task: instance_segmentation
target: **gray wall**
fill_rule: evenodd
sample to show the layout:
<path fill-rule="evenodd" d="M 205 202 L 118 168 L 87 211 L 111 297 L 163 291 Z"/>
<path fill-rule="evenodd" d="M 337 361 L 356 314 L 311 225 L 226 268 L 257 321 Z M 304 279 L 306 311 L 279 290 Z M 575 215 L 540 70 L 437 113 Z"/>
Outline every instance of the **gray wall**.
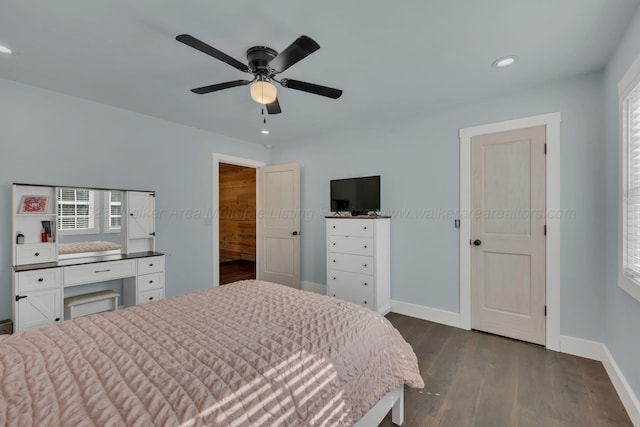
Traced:
<path fill-rule="evenodd" d="M 211 153 L 216 152 L 267 161 L 270 153 L 261 146 L 241 141 L 44 90 L 0 79 L 0 200 L 0 320 L 11 315 L 11 182 L 153 190 L 157 191 L 157 250 L 166 252 L 166 295 L 171 296 L 212 286 L 212 233 L 210 212 L 212 196 L 211 175 L 212 168 Z"/>
<path fill-rule="evenodd" d="M 392 299 L 455 312 L 459 312 L 459 235 L 452 222 L 459 207 L 459 147 L 458 130 L 464 127 L 558 111 L 562 113 L 561 162 L 561 207 L 569 215 L 562 223 L 561 237 L 562 253 L 561 292 L 562 303 L 561 334 L 602 341 L 603 321 L 601 316 L 604 248 L 600 245 L 604 237 L 605 209 L 603 204 L 602 123 L 602 73 L 578 77 L 504 98 L 488 100 L 426 117 L 415 117 L 388 129 L 372 127 L 331 139 L 308 140 L 302 147 L 275 148 L 272 154 L 273 163 L 300 161 L 302 170 L 302 208 L 305 212 L 302 228 L 302 279 L 326 284 L 325 270 L 324 215 L 329 211 L 329 180 L 354 176 L 381 175 L 382 211 L 392 215 Z"/>
<path fill-rule="evenodd" d="M 605 167 L 605 191 L 602 203 L 607 207 L 605 240 L 603 242 L 606 258 L 606 277 L 602 284 L 606 296 L 605 314 L 605 336 L 604 341 L 637 396 L 640 396 L 640 372 L 638 365 L 640 358 L 640 341 L 638 337 L 638 325 L 640 325 L 640 303 L 618 287 L 618 207 L 620 203 L 619 196 L 619 144 L 618 83 L 629 67 L 640 54 L 640 10 L 634 18 L 617 50 L 610 61 L 605 73 L 605 137 L 602 144 Z"/>

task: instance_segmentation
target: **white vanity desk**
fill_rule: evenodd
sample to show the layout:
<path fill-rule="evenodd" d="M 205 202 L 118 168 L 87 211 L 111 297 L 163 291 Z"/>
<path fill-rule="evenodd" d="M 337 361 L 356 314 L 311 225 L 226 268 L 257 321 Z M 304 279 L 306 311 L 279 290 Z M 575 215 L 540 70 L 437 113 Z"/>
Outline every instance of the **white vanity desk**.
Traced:
<path fill-rule="evenodd" d="M 123 278 L 122 304 L 126 307 L 163 299 L 165 291 L 165 255 L 155 251 L 155 192 L 151 191 L 73 187 L 14 183 L 12 187 L 13 197 L 12 209 L 13 213 L 13 319 L 15 332 L 51 325 L 73 316 L 68 312 L 64 317 L 64 289 Z M 102 231 L 120 234 L 119 250 L 110 251 L 99 249 L 89 252 L 84 251 L 60 254 L 59 239 L 63 232 L 102 236 Z M 98 292 L 85 292 L 85 303 L 79 294 L 71 298 L 75 305 L 85 304 L 85 314 L 116 308 L 117 292 L 111 292 L 112 296 L 106 296 L 104 309 Z M 100 306 L 98 311 L 89 310 L 89 300 Z M 45 224 L 54 229 L 46 234 Z M 82 315 L 82 308 L 75 308 L 76 314 Z M 115 217 L 115 225 L 110 224 Z M 109 243 L 99 241 L 90 243 Z"/>
<path fill-rule="evenodd" d="M 122 254 L 63 260 L 57 262 L 14 266 L 14 285 L 13 294 L 15 295 L 14 316 L 16 331 L 42 327 L 62 321 L 64 288 L 117 279 L 123 279 L 123 303 L 125 307 L 163 299 L 164 295 L 164 266 L 165 256 L 161 253 L 149 251 L 129 254 Z"/>

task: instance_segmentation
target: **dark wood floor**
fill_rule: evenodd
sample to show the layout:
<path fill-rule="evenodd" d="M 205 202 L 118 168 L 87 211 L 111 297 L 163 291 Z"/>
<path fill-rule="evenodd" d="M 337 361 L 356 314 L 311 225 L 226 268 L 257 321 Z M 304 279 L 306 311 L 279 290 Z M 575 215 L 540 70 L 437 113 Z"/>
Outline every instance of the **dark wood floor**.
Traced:
<path fill-rule="evenodd" d="M 220 284 L 222 285 L 232 283 L 241 280 L 256 279 L 256 263 L 251 261 L 241 260 L 235 260 L 237 261 L 220 262 Z"/>
<path fill-rule="evenodd" d="M 551 351 L 539 346 L 479 332 L 463 330 L 391 313 L 387 317 L 413 347 L 417 355 L 425 386 L 422 391 L 405 387 L 405 427 L 440 426 L 462 427 L 467 426 L 538 426 L 542 427 L 569 426 L 633 426 L 601 363 L 594 361 Z M 388 427 L 393 426 L 389 415 L 379 426 Z"/>

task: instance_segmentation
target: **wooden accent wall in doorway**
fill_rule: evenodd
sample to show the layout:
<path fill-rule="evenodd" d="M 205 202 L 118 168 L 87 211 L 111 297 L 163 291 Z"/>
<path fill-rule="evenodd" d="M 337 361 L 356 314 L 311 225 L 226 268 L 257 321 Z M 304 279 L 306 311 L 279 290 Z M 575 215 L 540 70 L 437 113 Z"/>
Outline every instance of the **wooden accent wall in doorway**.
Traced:
<path fill-rule="evenodd" d="M 253 168 L 219 163 L 219 202 L 220 224 L 220 262 L 239 260 L 256 261 L 256 169 Z"/>

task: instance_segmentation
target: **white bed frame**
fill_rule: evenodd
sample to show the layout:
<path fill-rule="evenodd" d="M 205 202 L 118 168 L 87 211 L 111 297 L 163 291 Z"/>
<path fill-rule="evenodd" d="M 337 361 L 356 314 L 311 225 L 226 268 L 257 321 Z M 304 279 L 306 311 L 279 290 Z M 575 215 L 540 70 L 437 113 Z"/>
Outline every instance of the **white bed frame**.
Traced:
<path fill-rule="evenodd" d="M 392 414 L 392 422 L 396 425 L 401 426 L 404 421 L 404 386 L 400 384 L 400 386 L 390 391 L 377 402 L 375 406 L 368 411 L 360 420 L 354 424 L 354 427 L 365 427 L 378 426 L 391 408 Z"/>

